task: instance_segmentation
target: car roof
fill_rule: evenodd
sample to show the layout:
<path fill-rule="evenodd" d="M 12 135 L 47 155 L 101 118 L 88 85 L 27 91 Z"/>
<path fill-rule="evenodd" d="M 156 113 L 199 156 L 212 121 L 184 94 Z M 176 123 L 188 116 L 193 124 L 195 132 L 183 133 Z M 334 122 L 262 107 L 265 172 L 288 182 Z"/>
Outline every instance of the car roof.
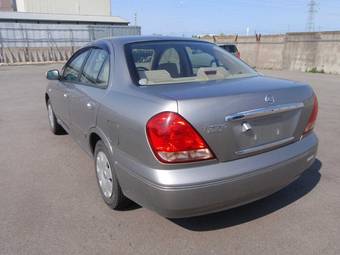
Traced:
<path fill-rule="evenodd" d="M 116 44 L 123 45 L 131 43 L 139 42 L 156 41 L 192 41 L 209 43 L 209 42 L 196 39 L 192 38 L 179 37 L 169 36 L 117 36 L 119 37 L 114 37 L 101 39 L 90 44 L 96 44 L 102 42 L 110 42 Z"/>

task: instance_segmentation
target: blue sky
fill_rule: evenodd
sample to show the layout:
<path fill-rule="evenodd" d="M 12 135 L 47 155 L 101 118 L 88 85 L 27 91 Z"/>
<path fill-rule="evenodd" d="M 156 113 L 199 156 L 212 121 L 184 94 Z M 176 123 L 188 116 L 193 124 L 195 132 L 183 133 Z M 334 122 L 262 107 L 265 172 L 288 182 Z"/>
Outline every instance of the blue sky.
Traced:
<path fill-rule="evenodd" d="M 249 33 L 254 35 L 255 31 L 265 34 L 272 33 L 282 33 L 296 31 L 303 31 L 306 29 L 307 13 L 307 6 L 308 0 L 201 0 L 111 0 L 112 4 L 112 15 L 120 16 L 128 20 L 134 25 L 134 14 L 137 13 L 137 24 L 141 26 L 143 34 L 183 35 L 188 36 L 196 34 L 218 34 L 222 33 L 227 34 L 245 34 L 249 26 Z M 340 0 L 318 0 L 317 11 L 315 18 L 315 26 L 316 30 L 340 30 Z"/>

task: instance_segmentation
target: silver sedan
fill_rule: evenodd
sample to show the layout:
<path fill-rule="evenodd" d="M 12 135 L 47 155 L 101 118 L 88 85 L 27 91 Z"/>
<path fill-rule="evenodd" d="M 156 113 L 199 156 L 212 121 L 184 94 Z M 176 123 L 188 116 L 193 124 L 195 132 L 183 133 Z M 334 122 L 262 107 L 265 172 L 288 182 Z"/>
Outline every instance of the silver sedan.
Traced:
<path fill-rule="evenodd" d="M 77 51 L 60 71 L 51 69 L 47 74 L 48 84 L 45 97 L 50 127 L 54 134 L 69 133 L 74 139 L 94 160 L 98 186 L 104 200 L 112 209 L 123 208 L 132 200 L 141 205 L 169 218 L 187 217 L 219 211 L 245 204 L 276 192 L 298 178 L 315 160 L 318 142 L 313 130 L 318 110 L 317 98 L 310 86 L 291 81 L 264 77 L 235 57 L 214 44 L 191 39 L 167 37 L 120 37 L 97 41 Z"/>

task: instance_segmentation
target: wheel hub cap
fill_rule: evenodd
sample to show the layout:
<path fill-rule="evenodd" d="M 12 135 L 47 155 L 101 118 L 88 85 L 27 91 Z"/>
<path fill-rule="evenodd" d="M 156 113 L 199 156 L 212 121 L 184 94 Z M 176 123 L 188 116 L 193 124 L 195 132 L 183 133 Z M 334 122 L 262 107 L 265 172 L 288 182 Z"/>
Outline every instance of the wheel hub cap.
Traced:
<path fill-rule="evenodd" d="M 96 162 L 96 168 L 99 185 L 105 197 L 110 198 L 112 195 L 113 187 L 112 174 L 110 164 L 104 152 L 100 151 L 97 153 Z"/>
<path fill-rule="evenodd" d="M 51 127 L 54 128 L 53 112 L 51 105 L 52 104 L 48 104 L 48 116 Z"/>

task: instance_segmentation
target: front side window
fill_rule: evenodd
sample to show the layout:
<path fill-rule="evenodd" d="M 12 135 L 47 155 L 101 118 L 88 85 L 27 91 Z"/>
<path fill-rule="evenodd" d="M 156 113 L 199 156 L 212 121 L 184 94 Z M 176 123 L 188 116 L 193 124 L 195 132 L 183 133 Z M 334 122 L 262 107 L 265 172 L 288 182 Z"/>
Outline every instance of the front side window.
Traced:
<path fill-rule="evenodd" d="M 87 60 L 80 77 L 80 82 L 90 85 L 98 86 L 99 87 L 106 87 L 108 82 L 109 70 L 109 56 L 108 52 L 102 49 L 92 49 L 90 54 Z"/>
<path fill-rule="evenodd" d="M 139 42 L 125 45 L 125 50 L 127 60 L 133 80 L 140 85 L 154 85 L 193 82 L 197 82 L 215 80 L 222 80 L 242 77 L 257 76 L 257 72 L 241 61 L 231 56 L 224 50 L 214 44 L 196 41 L 152 41 L 150 42 Z"/>
<path fill-rule="evenodd" d="M 73 59 L 69 62 L 65 66 L 62 79 L 65 81 L 78 81 L 78 77 L 82 66 L 89 52 L 89 50 L 86 50 L 78 55 Z"/>

